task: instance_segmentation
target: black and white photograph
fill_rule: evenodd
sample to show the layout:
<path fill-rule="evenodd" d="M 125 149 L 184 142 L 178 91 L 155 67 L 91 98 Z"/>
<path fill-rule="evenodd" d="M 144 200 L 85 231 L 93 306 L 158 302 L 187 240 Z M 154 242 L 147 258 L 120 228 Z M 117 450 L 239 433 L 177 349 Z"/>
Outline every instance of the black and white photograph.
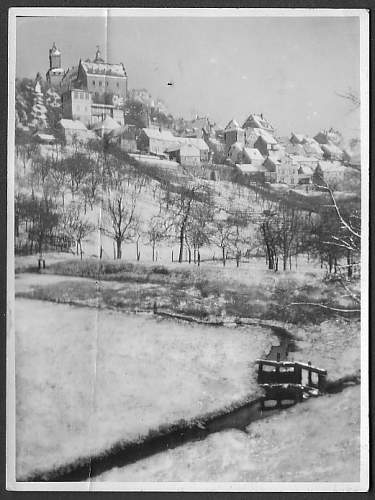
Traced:
<path fill-rule="evenodd" d="M 369 12 L 359 9 L 200 9 L 14 8 L 9 11 L 7 286 L 7 486 L 8 490 L 141 491 L 367 491 L 369 462 L 368 381 Z"/>

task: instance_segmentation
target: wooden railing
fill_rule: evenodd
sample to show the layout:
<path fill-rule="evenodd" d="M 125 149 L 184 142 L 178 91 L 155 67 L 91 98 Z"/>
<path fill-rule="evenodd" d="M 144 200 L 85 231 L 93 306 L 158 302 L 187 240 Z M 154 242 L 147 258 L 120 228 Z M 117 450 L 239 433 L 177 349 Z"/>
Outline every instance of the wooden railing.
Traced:
<path fill-rule="evenodd" d="M 321 391 L 324 390 L 326 381 L 327 371 L 323 369 L 312 366 L 310 362 L 307 363 L 284 361 L 263 360 L 262 359 L 255 361 L 258 365 L 258 384 L 273 384 L 277 385 L 284 384 L 292 384 L 304 386 L 310 388 L 315 388 Z M 271 370 L 264 370 L 264 367 L 271 367 Z"/>

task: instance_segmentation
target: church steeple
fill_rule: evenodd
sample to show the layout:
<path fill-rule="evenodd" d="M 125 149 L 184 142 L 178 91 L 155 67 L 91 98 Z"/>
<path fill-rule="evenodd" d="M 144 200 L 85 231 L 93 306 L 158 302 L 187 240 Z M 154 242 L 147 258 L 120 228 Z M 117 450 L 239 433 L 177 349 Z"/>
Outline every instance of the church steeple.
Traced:
<path fill-rule="evenodd" d="M 104 63 L 104 59 L 101 56 L 100 48 L 98 44 L 97 47 L 97 49 L 94 62 L 97 63 Z"/>

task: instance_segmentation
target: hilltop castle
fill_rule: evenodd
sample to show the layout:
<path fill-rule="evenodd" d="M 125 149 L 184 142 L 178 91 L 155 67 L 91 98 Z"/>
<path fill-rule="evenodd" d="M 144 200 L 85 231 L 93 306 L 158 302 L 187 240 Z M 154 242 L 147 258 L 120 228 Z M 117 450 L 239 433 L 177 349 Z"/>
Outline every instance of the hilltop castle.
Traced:
<path fill-rule="evenodd" d="M 73 66 L 65 71 L 61 65 L 61 52 L 54 42 L 49 52 L 49 60 L 50 66 L 46 76 L 48 84 L 55 88 L 61 96 L 62 102 L 62 112 L 63 118 L 79 120 L 87 126 L 92 124 L 109 116 L 122 125 L 124 121 L 122 109 L 128 93 L 127 74 L 123 63 L 109 63 L 104 60 L 98 45 L 94 59 L 79 60 L 78 66 Z"/>

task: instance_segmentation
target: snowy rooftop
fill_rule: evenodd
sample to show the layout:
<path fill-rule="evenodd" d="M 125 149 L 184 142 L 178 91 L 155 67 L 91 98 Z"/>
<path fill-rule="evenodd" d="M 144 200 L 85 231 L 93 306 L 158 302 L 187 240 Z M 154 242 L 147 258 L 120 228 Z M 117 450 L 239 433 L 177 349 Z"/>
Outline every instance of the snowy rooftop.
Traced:
<path fill-rule="evenodd" d="M 177 138 L 168 130 L 160 130 L 156 128 L 144 128 L 142 129 L 145 134 L 146 134 L 148 138 L 152 139 L 156 139 L 170 141 L 177 141 Z"/>
<path fill-rule="evenodd" d="M 248 127 L 252 126 L 251 127 L 269 130 L 273 130 L 273 128 L 271 124 L 260 115 L 258 114 L 250 114 L 246 120 L 245 121 L 243 125 L 244 128 Z"/>
<path fill-rule="evenodd" d="M 327 143 L 329 144 L 322 144 L 321 147 L 322 150 L 331 154 L 342 154 L 342 150 L 338 147 L 332 143 Z"/>
<path fill-rule="evenodd" d="M 312 176 L 314 172 L 314 171 L 311 167 L 304 165 L 298 169 L 298 174 L 303 175 L 307 175 Z"/>
<path fill-rule="evenodd" d="M 198 148 L 192 144 L 187 143 L 182 145 L 180 151 L 180 155 L 185 156 L 198 156 L 200 155 L 200 151 L 199 148 Z"/>
<path fill-rule="evenodd" d="M 97 123 L 93 126 L 93 130 L 112 130 L 120 128 L 122 126 L 111 117 L 107 116 L 104 120 Z"/>
<path fill-rule="evenodd" d="M 294 137 L 299 143 L 302 143 L 305 139 L 306 141 L 306 136 L 303 134 L 301 134 L 295 133 L 293 131 L 291 139 Z"/>
<path fill-rule="evenodd" d="M 209 149 L 208 145 L 206 143 L 203 139 L 199 138 L 181 138 L 185 144 L 190 144 L 202 151 L 203 150 L 204 150 L 208 151 Z M 180 138 L 177 139 L 180 140 Z"/>
<path fill-rule="evenodd" d="M 264 130 L 260 129 L 259 134 L 266 143 L 271 144 L 277 144 L 277 142 L 276 140 L 271 134 Z"/>
<path fill-rule="evenodd" d="M 122 63 L 118 64 L 113 64 L 101 62 L 93 62 L 85 61 L 80 63 L 87 74 L 103 75 L 108 76 L 126 77 L 126 72 L 124 67 Z"/>
<path fill-rule="evenodd" d="M 246 147 L 243 149 L 247 156 L 252 160 L 263 160 L 263 157 L 259 150 L 255 148 L 248 148 Z"/>
<path fill-rule="evenodd" d="M 242 130 L 240 126 L 236 120 L 232 118 L 225 128 L 225 131 L 229 131 Z"/>
<path fill-rule="evenodd" d="M 87 129 L 85 125 L 80 121 L 79 120 L 61 119 L 59 123 L 64 129 L 73 129 L 78 130 L 87 131 Z"/>
<path fill-rule="evenodd" d="M 240 170 L 243 173 L 252 173 L 267 172 L 268 170 L 264 165 L 260 165 L 246 164 L 236 164 L 236 165 Z"/>

